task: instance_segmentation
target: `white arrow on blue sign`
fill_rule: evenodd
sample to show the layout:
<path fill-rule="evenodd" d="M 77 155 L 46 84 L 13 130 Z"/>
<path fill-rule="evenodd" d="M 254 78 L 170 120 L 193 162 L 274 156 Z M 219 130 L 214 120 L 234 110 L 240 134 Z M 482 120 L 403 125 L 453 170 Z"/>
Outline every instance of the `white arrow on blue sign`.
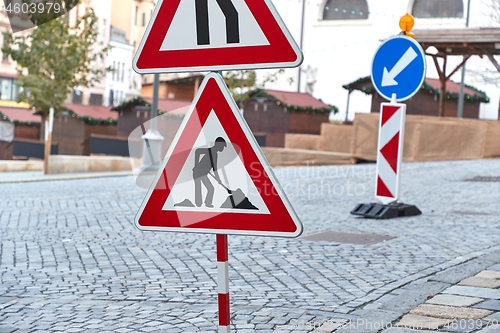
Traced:
<path fill-rule="evenodd" d="M 412 38 L 403 35 L 399 35 L 386 40 L 378 49 L 373 59 L 371 76 L 374 87 L 381 96 L 388 100 L 392 99 L 394 93 L 396 96 L 396 101 L 400 102 L 408 99 L 418 92 L 425 78 L 426 68 L 425 53 L 420 44 Z"/>

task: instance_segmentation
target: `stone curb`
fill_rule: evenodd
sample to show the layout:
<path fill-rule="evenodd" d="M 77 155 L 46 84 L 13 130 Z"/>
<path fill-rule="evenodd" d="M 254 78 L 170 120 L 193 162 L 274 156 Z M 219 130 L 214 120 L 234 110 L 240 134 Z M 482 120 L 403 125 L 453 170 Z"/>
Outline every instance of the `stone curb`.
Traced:
<path fill-rule="evenodd" d="M 41 177 L 20 178 L 16 179 L 0 179 L 0 184 L 11 183 L 24 183 L 29 182 L 52 181 L 74 180 L 79 179 L 104 178 L 109 177 L 119 177 L 132 176 L 134 175 L 132 171 L 118 171 L 116 172 L 112 172 L 100 173 L 102 172 L 94 173 L 71 174 L 57 175 L 49 175 Z"/>
<path fill-rule="evenodd" d="M 474 275 L 487 268 L 498 263 L 500 258 L 500 244 L 480 251 L 475 252 L 429 268 L 420 272 L 409 276 L 405 279 L 383 286 L 384 291 L 375 292 L 345 305 L 345 307 L 350 305 L 357 308 L 348 312 L 348 316 L 362 318 L 365 324 L 379 323 L 383 326 L 378 325 L 378 329 L 374 327 L 351 327 L 335 331 L 341 333 L 354 332 L 359 333 L 392 332 L 396 333 L 409 331 L 403 328 L 396 328 L 396 324 L 404 315 L 417 306 L 424 303 L 429 296 L 434 296 L 465 278 Z M 386 327 L 387 329 L 381 331 L 379 327 Z M 457 275 L 458 270 L 462 273 Z"/>

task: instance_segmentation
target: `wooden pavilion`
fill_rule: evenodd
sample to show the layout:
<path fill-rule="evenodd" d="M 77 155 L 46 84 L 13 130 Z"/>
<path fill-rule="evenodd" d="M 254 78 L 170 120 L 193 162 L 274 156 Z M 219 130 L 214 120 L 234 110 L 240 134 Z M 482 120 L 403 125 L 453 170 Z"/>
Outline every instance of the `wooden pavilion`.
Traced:
<path fill-rule="evenodd" d="M 500 65 L 493 56 L 500 55 L 500 28 L 461 28 L 459 29 L 442 29 L 414 30 L 415 38 L 421 45 L 427 55 L 432 57 L 438 73 L 441 85 L 440 89 L 441 91 L 439 103 L 439 115 L 444 115 L 446 96 L 446 83 L 450 78 L 454 74 L 465 64 L 470 57 L 475 55 L 480 57 L 487 56 L 491 61 L 497 70 L 500 72 Z M 447 56 L 463 56 L 463 61 L 449 72 L 447 68 Z M 443 61 L 441 66 L 438 61 L 440 57 Z M 431 50 L 432 46 L 436 50 Z"/>

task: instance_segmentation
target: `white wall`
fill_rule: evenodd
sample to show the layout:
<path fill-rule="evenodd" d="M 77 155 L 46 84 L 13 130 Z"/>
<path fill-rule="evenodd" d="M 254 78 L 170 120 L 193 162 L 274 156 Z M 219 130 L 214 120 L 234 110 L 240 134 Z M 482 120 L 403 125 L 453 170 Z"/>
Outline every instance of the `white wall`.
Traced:
<path fill-rule="evenodd" d="M 133 46 L 124 42 L 112 40 L 109 45 L 113 48 L 109 53 L 107 65 L 115 69 L 115 73 L 108 73 L 106 79 L 107 86 L 106 87 L 106 93 L 104 103 L 105 106 L 110 106 L 109 99 L 111 89 L 114 91 L 114 101 L 113 105 L 116 105 L 130 98 L 131 77 L 131 61 L 133 54 Z"/>
<path fill-rule="evenodd" d="M 110 36 L 109 29 L 111 21 L 111 0 L 90 0 L 90 5 L 94 10 L 97 17 L 98 18 L 97 27 L 99 33 L 96 48 L 100 49 L 107 46 L 110 41 Z M 105 101 L 106 93 L 106 87 L 107 85 L 106 78 L 103 78 L 92 87 L 84 90 L 85 99 L 84 103 L 88 102 L 91 93 L 95 94 L 99 94 L 103 95 L 103 102 Z M 104 64 L 107 64 L 107 59 L 104 59 Z M 83 9 L 80 13 L 84 13 Z"/>
<path fill-rule="evenodd" d="M 413 0 L 368 0 L 369 18 L 365 20 L 323 21 L 319 19 L 322 12 L 324 0 L 306 0 L 304 43 L 303 47 L 304 61 L 302 68 L 309 66 L 318 68 L 317 79 L 313 95 L 327 103 L 335 105 L 340 108 L 340 113 L 345 115 L 347 96 L 347 91 L 341 87 L 362 77 L 369 76 L 372 59 L 381 41 L 400 32 L 399 20 L 406 12 L 411 10 Z M 302 0 L 275 0 L 274 4 L 298 44 L 300 40 L 300 31 Z M 481 105 L 481 118 L 497 118 L 499 91 L 494 85 L 487 85 L 468 75 L 465 80 L 466 83 L 486 92 L 491 99 L 491 103 Z M 487 0 L 475 1 L 471 3 L 471 15 L 470 26 L 475 27 L 496 24 L 486 16 L 488 12 Z M 415 29 L 465 27 L 465 17 L 458 19 L 416 19 Z M 287 69 L 285 74 L 275 83 L 267 85 L 267 88 L 297 91 L 297 69 Z M 372 98 L 360 92 L 354 92 L 351 96 L 350 112 L 369 112 Z M 432 59 L 428 58 L 427 63 L 427 77 L 438 78 Z M 478 57 L 474 57 L 467 63 L 467 68 L 478 67 L 481 62 L 494 69 L 492 65 L 483 61 Z M 448 69 L 461 62 L 461 57 L 449 57 Z M 459 71 L 451 79 L 459 83 L 461 76 Z M 290 86 L 286 80 L 292 76 L 296 82 Z M 306 78 L 303 73 L 301 91 L 303 91 Z M 464 0 L 464 12 L 467 6 L 466 0 Z"/>

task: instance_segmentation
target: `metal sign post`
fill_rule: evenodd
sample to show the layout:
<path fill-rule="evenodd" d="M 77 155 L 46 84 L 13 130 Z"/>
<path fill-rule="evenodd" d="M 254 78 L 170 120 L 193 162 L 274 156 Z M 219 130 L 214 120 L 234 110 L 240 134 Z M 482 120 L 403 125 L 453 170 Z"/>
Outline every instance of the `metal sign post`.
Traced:
<path fill-rule="evenodd" d="M 217 265 L 218 287 L 218 305 L 219 327 L 219 333 L 230 333 L 230 310 L 229 287 L 228 258 L 228 236 L 223 234 L 217 234 L 216 237 Z"/>

